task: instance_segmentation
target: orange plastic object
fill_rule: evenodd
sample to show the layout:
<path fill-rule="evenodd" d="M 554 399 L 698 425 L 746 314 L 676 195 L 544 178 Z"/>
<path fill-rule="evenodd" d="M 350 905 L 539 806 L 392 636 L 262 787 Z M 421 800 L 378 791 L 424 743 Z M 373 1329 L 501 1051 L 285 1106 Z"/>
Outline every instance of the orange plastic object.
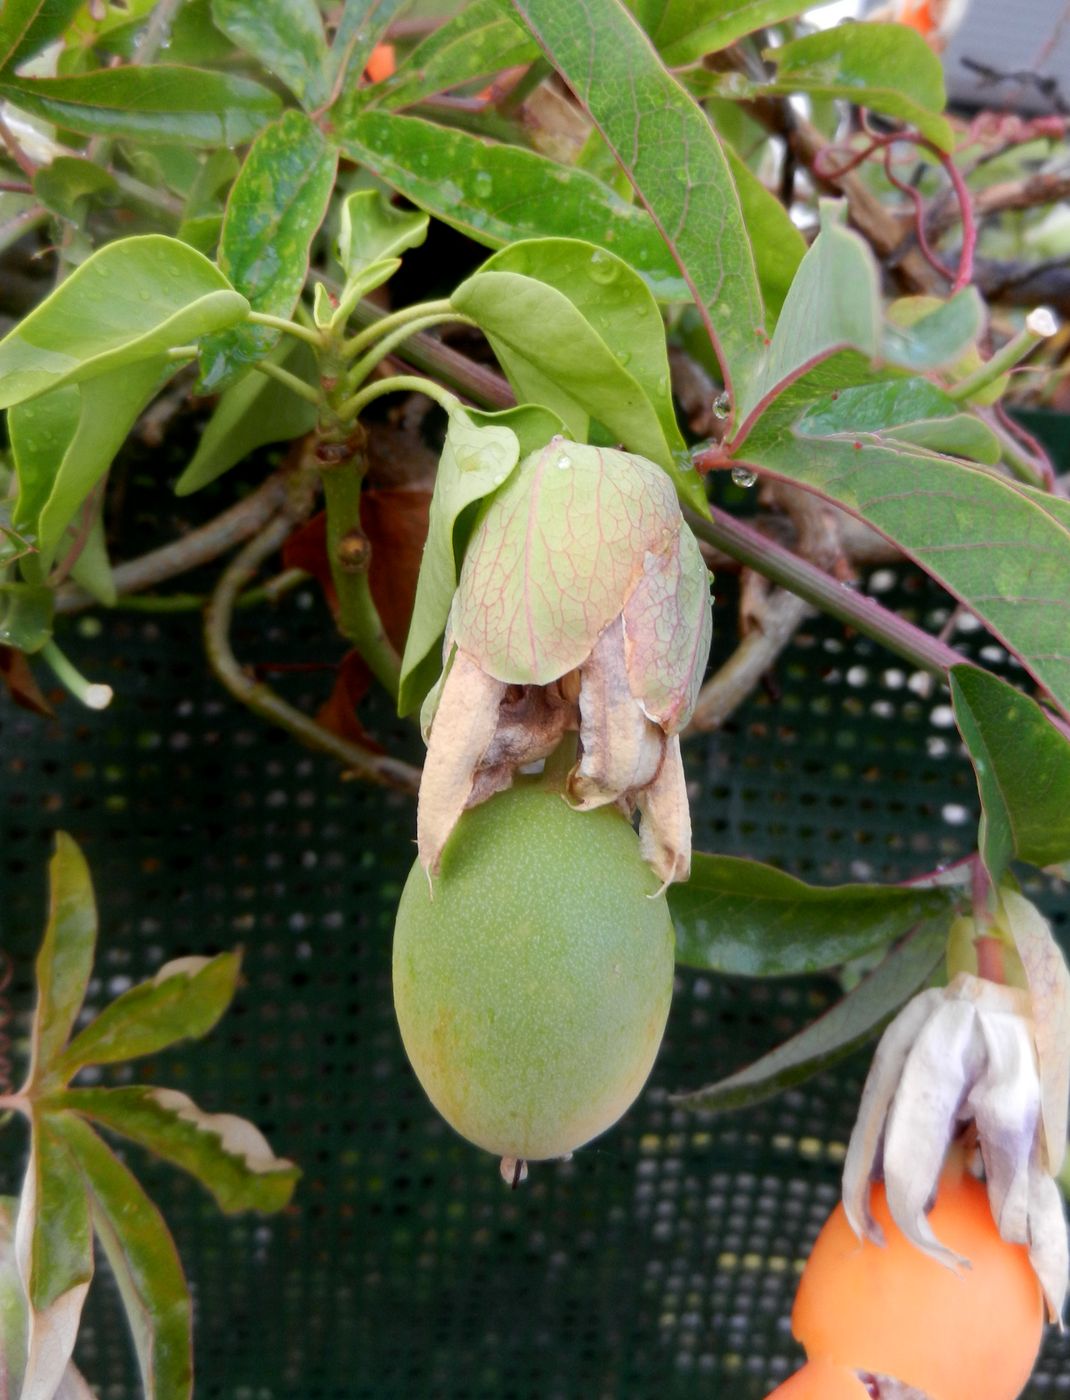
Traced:
<path fill-rule="evenodd" d="M 872 1190 L 872 1210 L 888 1241 L 884 1247 L 856 1238 L 840 1204 L 820 1232 L 802 1277 L 792 1316 L 793 1330 L 811 1358 L 825 1359 L 864 1372 L 887 1375 L 920 1389 L 933 1400 L 1015 1400 L 1027 1382 L 1040 1344 L 1045 1314 L 1041 1291 L 1024 1247 L 1006 1243 L 997 1232 L 984 1186 L 960 1169 L 949 1169 L 942 1179 L 930 1222 L 937 1239 L 971 1261 L 972 1267 L 960 1274 L 931 1258 L 909 1243 L 891 1220 L 881 1185 Z"/>
<path fill-rule="evenodd" d="M 376 83 L 392 76 L 396 66 L 394 45 L 386 43 L 379 43 L 373 49 L 369 57 L 365 70 L 366 77 L 372 83 Z"/>
<path fill-rule="evenodd" d="M 852 1370 L 819 1359 L 810 1361 L 768 1396 L 768 1400 L 869 1400 L 869 1392 L 861 1383 Z"/>

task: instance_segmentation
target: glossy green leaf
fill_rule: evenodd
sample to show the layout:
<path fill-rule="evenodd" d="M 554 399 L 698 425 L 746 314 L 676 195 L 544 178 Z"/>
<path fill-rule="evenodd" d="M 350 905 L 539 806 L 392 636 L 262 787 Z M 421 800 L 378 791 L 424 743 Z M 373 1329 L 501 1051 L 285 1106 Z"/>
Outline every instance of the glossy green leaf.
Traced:
<path fill-rule="evenodd" d="M 62 35 L 80 7 L 83 0 L 5 0 L 0 7 L 0 70 L 18 68 Z"/>
<path fill-rule="evenodd" d="M 695 853 L 689 881 L 669 887 L 668 897 L 676 933 L 677 962 L 728 974 L 757 977 L 796 975 L 838 966 L 887 944 L 947 904 L 945 892 L 867 883 L 827 887 L 811 886 L 770 866 L 741 858 Z"/>
<path fill-rule="evenodd" d="M 785 208 L 750 169 L 732 146 L 725 142 L 724 148 L 735 183 L 746 228 L 753 248 L 757 272 L 767 316 L 767 325 L 772 326 L 779 315 L 795 274 L 807 250 L 806 242 Z"/>
<path fill-rule="evenodd" d="M 231 191 L 224 220 L 218 256 L 219 266 L 256 311 L 282 317 L 290 316 L 300 296 L 307 275 L 311 243 L 321 225 L 333 187 L 338 155 L 307 116 L 293 109 L 262 134 L 252 146 Z M 207 341 L 202 347 L 202 391 L 215 392 L 231 384 L 248 365 L 263 357 L 278 340 L 278 332 L 248 323 Z"/>
<path fill-rule="evenodd" d="M 473 0 L 432 32 L 399 64 L 396 73 L 371 90 L 371 101 L 388 108 L 409 106 L 428 97 L 476 80 L 489 78 L 505 69 L 532 62 L 540 56 L 538 48 L 524 30 L 505 10 L 500 0 Z"/>
<path fill-rule="evenodd" d="M 96 196 L 113 196 L 118 190 L 117 182 L 110 172 L 94 162 L 76 157 L 61 156 L 37 170 L 33 180 L 34 192 L 45 207 L 64 218 L 76 220 L 82 217 L 88 202 Z"/>
<path fill-rule="evenodd" d="M 174 371 L 174 366 L 158 356 L 117 368 L 77 385 L 69 383 L 10 409 L 8 422 L 19 487 L 14 519 L 36 538 L 39 553 L 35 562 L 43 577 L 51 566 L 65 532 L 94 487 L 102 478 L 143 410 Z"/>
<path fill-rule="evenodd" d="M 0 583 L 0 644 L 31 654 L 39 650 L 51 636 L 54 602 L 53 590 L 40 584 L 14 583 Z"/>
<path fill-rule="evenodd" d="M 404 715 L 418 707 L 442 667 L 437 645 L 443 633 L 458 579 L 463 548 L 457 537 L 459 521 L 466 509 L 496 491 L 514 471 L 521 455 L 517 434 L 504 422 L 487 427 L 476 423 L 463 408 L 451 412 L 430 508 L 428 532 L 419 575 L 413 613 L 402 662 L 398 709 Z"/>
<path fill-rule="evenodd" d="M 0 96 L 31 114 L 79 134 L 134 138 L 145 143 L 183 141 L 202 146 L 234 146 L 250 140 L 279 113 L 280 103 L 274 92 L 246 79 L 212 71 L 155 64 L 143 67 L 128 65 L 68 77 L 46 78 L 20 78 L 0 75 Z"/>
<path fill-rule="evenodd" d="M 240 968 L 240 955 L 226 952 L 213 958 L 185 957 L 165 964 L 152 980 L 139 984 L 118 997 L 75 1037 L 55 1065 L 54 1075 L 65 1083 L 85 1065 L 131 1060 L 155 1053 L 181 1041 L 203 1037 L 214 1027 L 233 999 Z"/>
<path fill-rule="evenodd" d="M 259 374 L 247 376 L 223 393 L 204 430 L 194 454 L 175 485 L 176 495 L 183 496 L 197 491 L 264 446 L 301 437 L 315 426 L 317 415 L 315 406 L 292 392 L 286 386 Z M 314 382 L 316 371 L 315 359 L 310 346 L 288 337 L 268 357 L 272 362 L 283 365 L 308 383 Z"/>
<path fill-rule="evenodd" d="M 663 6 L 657 24 L 651 27 L 651 36 L 666 62 L 674 66 L 683 65 L 726 47 L 745 35 L 794 17 L 815 6 L 804 0 L 710 0 L 668 0 Z"/>
<path fill-rule="evenodd" d="M 705 1088 L 675 1095 L 675 1103 L 700 1109 L 727 1110 L 748 1106 L 801 1082 L 832 1065 L 872 1039 L 907 1000 L 926 983 L 942 960 L 950 913 L 923 921 L 857 986 L 810 1025 L 750 1065 Z"/>
<path fill-rule="evenodd" d="M 1007 645 L 1064 709 L 1070 708 L 1070 638 L 1066 624 L 1065 600 L 1070 596 L 1070 531 L 1011 481 L 973 465 L 895 440 L 890 434 L 867 430 L 813 431 L 805 418 L 792 426 L 791 400 L 797 393 L 799 406 L 815 396 L 809 379 L 801 383 L 759 423 L 742 456 L 755 467 L 801 485 L 855 514 L 893 542 L 975 613 Z"/>
<path fill-rule="evenodd" d="M 526 238 L 561 236 L 581 238 L 617 254 L 639 272 L 660 301 L 687 301 L 691 294 L 650 216 L 621 197 L 595 176 L 517 146 L 498 144 L 418 118 L 371 110 L 340 120 L 335 134 L 345 154 L 366 167 L 428 213 L 493 249 Z"/>
<path fill-rule="evenodd" d="M 230 1114 L 207 1115 L 185 1095 L 172 1090 L 138 1086 L 109 1089 L 77 1089 L 66 1092 L 61 1101 L 64 1107 L 79 1112 L 104 1127 L 144 1147 L 195 1177 L 212 1193 L 222 1211 L 229 1213 L 251 1210 L 274 1213 L 288 1204 L 301 1171 L 291 1162 L 275 1157 L 260 1132 L 251 1124 Z"/>
<path fill-rule="evenodd" d="M 253 56 L 266 71 L 278 77 L 309 111 L 318 106 L 328 97 L 327 70 L 327 45 L 320 10 L 314 0 L 212 0 L 211 12 L 215 24 L 239 48 Z"/>
<path fill-rule="evenodd" d="M 77 558 L 71 568 L 70 579 L 98 602 L 107 607 L 114 606 L 117 599 L 117 591 L 108 551 L 100 501 L 97 505 L 92 523 Z M 76 527 L 67 534 L 67 540 L 72 540 Z"/>
<path fill-rule="evenodd" d="M 329 86 L 332 91 L 339 92 L 358 81 L 374 48 L 394 18 L 405 8 L 409 0 L 345 0 L 334 35 L 328 60 Z"/>
<path fill-rule="evenodd" d="M 746 385 L 740 409 L 741 426 L 733 447 L 737 449 L 758 417 L 794 380 L 835 356 L 844 356 L 836 369 L 836 388 L 874 378 L 870 368 L 875 362 L 906 372 L 937 369 L 954 362 L 974 344 L 984 325 L 983 305 L 973 288 L 962 291 L 908 327 L 888 324 L 882 314 L 878 266 L 867 244 L 846 225 L 846 205 L 832 201 L 821 202 L 821 232 L 801 262 L 790 287 L 768 349 L 764 351 Z"/>
<path fill-rule="evenodd" d="M 619 0 L 586 0 L 583 23 L 577 23 L 574 0 L 511 0 L 551 62 L 561 72 L 598 125 L 663 234 L 703 316 L 725 374 L 726 386 L 747 377 L 761 350 L 764 318 L 755 262 L 727 157 L 705 114 L 663 66 L 648 39 Z"/>
<path fill-rule="evenodd" d="M 941 150 L 952 151 L 955 139 L 949 123 L 942 115 L 946 101 L 942 63 L 921 35 L 904 24 L 871 22 L 836 26 L 764 51 L 764 57 L 777 65 L 776 81 L 766 89 L 784 95 L 807 93 L 843 99 L 899 119 L 915 127 Z"/>
<path fill-rule="evenodd" d="M 161 355 L 171 348 L 238 322 L 247 316 L 248 304 L 211 262 L 182 242 L 157 234 L 116 241 L 98 250 L 0 342 L 0 407 L 8 407 L 65 384 L 75 383 Z"/>
<path fill-rule="evenodd" d="M 675 422 L 663 325 L 656 303 L 641 279 L 616 256 L 580 240 L 548 239 L 517 244 L 498 253 L 452 295 L 453 304 L 477 321 L 490 341 L 520 400 L 542 403 L 561 416 L 575 440 L 586 440 L 590 418 L 601 422 L 626 448 L 659 463 L 670 475 L 683 499 L 697 509 L 706 509 L 705 491 L 697 475 L 679 468 L 675 454 L 683 453 L 684 443 Z"/>
<path fill-rule="evenodd" d="M 36 1084 L 52 1076 L 82 1006 L 92 969 L 97 929 L 97 914 L 89 868 L 75 841 L 61 831 L 56 836 L 56 849 L 49 866 L 49 911 L 44 937 L 36 963 L 37 999 L 31 1038 L 31 1083 Z"/>
<path fill-rule="evenodd" d="M 88 1186 L 93 1225 L 118 1286 L 133 1337 L 145 1400 L 192 1400 L 191 1300 L 175 1245 L 162 1216 L 131 1173 L 88 1125 L 72 1114 L 64 1113 L 55 1115 L 55 1124 L 78 1163 Z"/>
<path fill-rule="evenodd" d="M 1001 446 L 994 433 L 981 420 L 961 410 L 961 406 L 928 379 L 916 378 L 890 379 L 842 389 L 813 403 L 800 420 L 803 431 L 813 434 L 853 433 L 859 430 L 880 433 L 883 437 L 993 465 L 999 460 Z"/>
<path fill-rule="evenodd" d="M 429 221 L 428 216 L 420 212 L 398 208 L 389 202 L 380 190 L 368 189 L 353 192 L 344 200 L 341 208 L 336 253 L 346 279 L 357 276 L 376 263 L 397 258 L 402 252 L 422 244 L 426 238 Z"/>
<path fill-rule="evenodd" d="M 1017 858 L 1044 867 L 1070 858 L 1070 742 L 1052 723 L 1038 704 L 1006 682 L 985 671 L 963 664 L 950 669 L 951 694 L 956 720 L 974 766 L 984 815 L 980 852 L 993 879 L 999 881 L 1011 859 Z"/>
<path fill-rule="evenodd" d="M 18 1198 L 0 1196 L 0 1400 L 20 1400 L 26 1360 L 28 1323 L 28 1304 L 16 1261 L 14 1235 L 19 1206 Z"/>

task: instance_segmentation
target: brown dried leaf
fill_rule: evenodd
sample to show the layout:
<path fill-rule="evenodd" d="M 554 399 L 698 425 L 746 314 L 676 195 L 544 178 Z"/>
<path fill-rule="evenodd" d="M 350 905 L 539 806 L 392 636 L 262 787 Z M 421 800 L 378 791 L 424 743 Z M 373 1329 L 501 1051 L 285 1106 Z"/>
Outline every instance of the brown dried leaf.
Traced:
<path fill-rule="evenodd" d="M 369 670 L 358 652 L 351 650 L 343 658 L 330 696 L 317 712 L 316 719 L 320 725 L 343 738 L 378 753 L 386 752 L 369 734 L 361 723 L 358 714 L 358 706 L 370 688 L 372 678 Z"/>
<path fill-rule="evenodd" d="M 662 881 L 663 888 L 674 881 L 685 881 L 690 873 L 691 821 L 678 735 L 673 735 L 667 740 L 661 766 L 653 782 L 638 792 L 636 799 L 641 816 L 639 833 L 641 854 Z"/>
<path fill-rule="evenodd" d="M 7 689 L 13 701 L 22 708 L 43 717 L 54 718 L 54 711 L 36 682 L 26 655 L 14 647 L 0 646 L 0 680 Z"/>
<path fill-rule="evenodd" d="M 580 732 L 582 754 L 568 781 L 569 797 L 581 811 L 605 805 L 652 782 L 661 764 L 665 740 L 661 730 L 647 719 L 631 692 L 625 661 L 624 625 L 619 617 L 604 630 L 580 671 Z"/>

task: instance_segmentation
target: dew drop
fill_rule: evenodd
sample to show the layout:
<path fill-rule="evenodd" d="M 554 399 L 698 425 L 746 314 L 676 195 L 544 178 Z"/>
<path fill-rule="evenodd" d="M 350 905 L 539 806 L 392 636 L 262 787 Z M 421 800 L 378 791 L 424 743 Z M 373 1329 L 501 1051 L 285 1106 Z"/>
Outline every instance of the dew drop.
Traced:
<path fill-rule="evenodd" d="M 593 280 L 603 285 L 608 284 L 615 280 L 618 274 L 618 268 L 611 256 L 602 250 L 595 250 L 591 256 L 589 266 L 590 275 Z"/>
<path fill-rule="evenodd" d="M 682 449 L 673 452 L 673 458 L 678 468 L 682 471 L 689 471 L 693 469 L 693 459 L 692 452 L 686 449 Z"/>
<path fill-rule="evenodd" d="M 731 476 L 733 483 L 742 488 L 749 488 L 754 486 L 757 480 L 757 473 L 747 467 L 741 466 L 732 467 Z"/>
<path fill-rule="evenodd" d="M 557 460 L 555 464 L 559 470 L 566 470 L 572 467 L 572 459 L 563 453 Z"/>
<path fill-rule="evenodd" d="M 725 390 L 717 395 L 712 404 L 711 409 L 713 417 L 719 420 L 723 420 L 727 418 L 731 410 L 731 399 L 729 394 Z"/>
<path fill-rule="evenodd" d="M 618 361 L 622 366 L 626 366 L 630 362 L 631 356 L 630 352 L 625 350 L 620 350 L 616 352 L 616 357 Z"/>
<path fill-rule="evenodd" d="M 489 196 L 493 189 L 493 178 L 489 172 L 480 170 L 474 176 L 473 184 L 475 192 L 478 196 L 483 197 Z"/>

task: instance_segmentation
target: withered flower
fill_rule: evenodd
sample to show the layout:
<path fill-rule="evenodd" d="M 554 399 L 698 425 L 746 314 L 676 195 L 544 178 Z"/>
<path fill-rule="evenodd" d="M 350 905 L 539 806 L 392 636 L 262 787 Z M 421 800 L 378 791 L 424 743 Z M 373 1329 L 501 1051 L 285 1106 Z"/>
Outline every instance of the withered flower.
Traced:
<path fill-rule="evenodd" d="M 964 1135 L 979 1147 L 993 1219 L 1005 1241 L 1026 1246 L 1054 1320 L 1061 1316 L 1070 1263 L 1062 1197 L 1054 1178 L 1044 1120 L 1044 1098 L 1033 1000 L 1028 991 L 960 972 L 946 988 L 925 990 L 910 1001 L 885 1031 L 871 1066 L 845 1162 L 842 1194 L 847 1217 L 856 1234 L 883 1243 L 881 1232 L 869 1209 L 870 1180 L 884 1179 L 889 1212 L 901 1230 L 918 1248 L 955 1269 L 969 1264 L 937 1239 L 926 1217 L 951 1141 Z"/>
<path fill-rule="evenodd" d="M 549 756 L 569 731 L 578 731 L 578 758 L 567 780 L 567 797 L 580 810 L 617 802 L 628 814 L 639 808 L 641 851 L 664 883 L 687 877 L 690 863 L 690 820 L 678 735 L 692 712 L 707 660 L 712 628 L 707 568 L 682 517 L 671 480 L 658 466 L 633 454 L 577 444 L 559 437 L 528 457 L 483 512 L 468 546 L 447 629 L 442 678 L 424 705 L 423 721 L 428 750 L 419 797 L 418 855 L 429 876 L 437 871 L 442 850 L 461 812 L 509 786 L 518 769 Z"/>

